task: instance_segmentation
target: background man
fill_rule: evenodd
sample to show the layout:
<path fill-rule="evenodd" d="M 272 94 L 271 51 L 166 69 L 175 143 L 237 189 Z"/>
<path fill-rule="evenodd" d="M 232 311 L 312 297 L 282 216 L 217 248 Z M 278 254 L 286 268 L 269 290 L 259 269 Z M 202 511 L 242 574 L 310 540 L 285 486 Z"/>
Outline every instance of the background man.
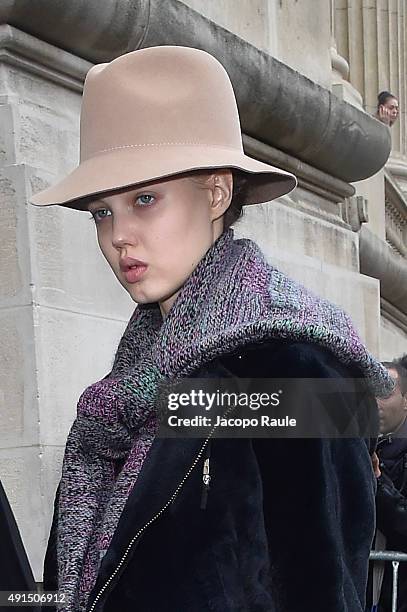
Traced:
<path fill-rule="evenodd" d="M 396 381 L 395 390 L 389 398 L 378 400 L 380 424 L 380 435 L 377 448 L 377 452 L 381 474 L 378 479 L 378 485 L 376 501 L 377 509 L 377 526 L 386 538 L 386 549 L 403 552 L 407 552 L 407 368 L 407 354 L 399 360 L 384 363 L 390 374 Z M 379 608 L 379 612 L 390 612 L 391 608 L 392 574 L 392 566 L 387 561 L 385 569 Z M 407 612 L 407 564 L 400 562 L 399 571 L 398 603 L 397 612 Z"/>

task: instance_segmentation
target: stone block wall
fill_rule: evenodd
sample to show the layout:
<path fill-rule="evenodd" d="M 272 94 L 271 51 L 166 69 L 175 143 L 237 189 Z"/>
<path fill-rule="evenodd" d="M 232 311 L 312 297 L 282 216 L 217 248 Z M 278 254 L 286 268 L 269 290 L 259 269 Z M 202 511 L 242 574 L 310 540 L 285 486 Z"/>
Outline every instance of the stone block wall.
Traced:
<path fill-rule="evenodd" d="M 59 478 L 63 449 L 79 395 L 87 385 L 106 374 L 110 367 L 114 350 L 134 305 L 112 276 L 97 247 L 94 224 L 89 215 L 61 209 L 37 209 L 28 204 L 30 195 L 66 173 L 76 165 L 78 157 L 78 135 L 81 88 L 65 82 L 61 74 L 58 83 L 37 57 L 28 70 L 15 51 L 0 61 L 0 354 L 0 477 L 13 508 L 37 579 L 40 580 L 45 544 L 49 529 L 54 495 Z M 19 54 L 33 39 L 20 35 Z M 61 58 L 60 50 L 53 51 Z"/>

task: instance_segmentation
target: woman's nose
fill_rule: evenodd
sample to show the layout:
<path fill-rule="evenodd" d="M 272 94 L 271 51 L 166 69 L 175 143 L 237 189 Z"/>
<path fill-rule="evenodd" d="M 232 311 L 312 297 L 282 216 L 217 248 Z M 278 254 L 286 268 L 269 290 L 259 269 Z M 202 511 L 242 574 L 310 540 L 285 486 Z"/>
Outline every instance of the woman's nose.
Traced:
<path fill-rule="evenodd" d="M 131 215 L 126 212 L 126 213 L 115 215 L 113 216 L 112 233 L 112 243 L 114 247 L 119 249 L 127 245 L 134 246 L 137 242 L 137 234 L 134 222 L 131 217 Z"/>

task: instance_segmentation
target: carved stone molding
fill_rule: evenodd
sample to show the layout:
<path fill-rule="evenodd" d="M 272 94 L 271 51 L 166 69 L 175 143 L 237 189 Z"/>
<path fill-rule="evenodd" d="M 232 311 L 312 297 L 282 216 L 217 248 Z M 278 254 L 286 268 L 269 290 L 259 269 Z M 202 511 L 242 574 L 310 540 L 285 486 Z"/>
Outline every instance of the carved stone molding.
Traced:
<path fill-rule="evenodd" d="M 353 196 L 346 199 L 343 207 L 344 211 L 344 219 L 351 227 L 354 232 L 358 232 L 363 224 L 369 221 L 368 212 L 368 202 L 366 198 L 360 195 L 358 196 Z"/>
<path fill-rule="evenodd" d="M 340 100 L 325 89 L 176 0 L 145 0 L 136 2 L 132 0 L 106 0 L 102 3 L 95 0 L 35 0 L 8 0 L 0 5 L 0 23 L 7 23 L 92 62 L 107 61 L 132 49 L 157 45 L 172 44 L 199 47 L 215 55 L 227 69 L 234 85 L 245 133 L 345 182 L 354 182 L 371 176 L 383 166 L 390 152 L 391 140 L 388 128 L 353 106 Z"/>
<path fill-rule="evenodd" d="M 84 79 L 92 64 L 87 61 L 55 47 L 28 34 L 6 24 L 1 24 L 0 29 L 0 62 L 10 64 L 28 72 L 42 76 L 48 80 L 59 83 L 65 87 L 78 91 L 82 91 Z"/>
<path fill-rule="evenodd" d="M 338 54 L 336 47 L 332 46 L 330 49 L 330 53 L 332 70 L 336 73 L 340 79 L 347 80 L 349 73 L 349 65 L 345 58 L 344 58 Z"/>
<path fill-rule="evenodd" d="M 407 333 L 407 315 L 402 313 L 402 312 L 393 306 L 385 299 L 381 298 L 380 302 L 380 306 L 381 312 L 384 317 L 390 321 L 397 327 Z"/>
<path fill-rule="evenodd" d="M 387 162 L 385 167 L 397 181 L 403 185 L 407 182 L 407 161 L 406 157 L 395 157 L 391 156 Z M 405 191 L 404 186 L 400 190 Z"/>
<path fill-rule="evenodd" d="M 3 0 L 0 4 L 0 23 L 7 23 L 36 37 L 94 63 L 109 61 L 115 57 L 137 48 L 141 45 L 148 25 L 150 6 L 150 0 Z"/>
<path fill-rule="evenodd" d="M 359 252 L 360 260 L 360 272 L 380 280 L 380 291 L 381 297 L 391 304 L 405 315 L 407 315 L 407 267 L 406 260 L 400 256 L 394 253 L 393 249 L 384 241 L 377 237 L 366 227 L 362 226 L 359 236 L 360 236 Z"/>
<path fill-rule="evenodd" d="M 333 203 L 338 203 L 351 196 L 355 193 L 355 188 L 347 182 L 342 181 L 311 166 L 290 155 L 263 143 L 251 137 L 244 134 L 243 139 L 244 150 L 247 154 L 260 160 L 285 169 L 294 173 L 297 177 L 299 181 L 299 185 Z"/>
<path fill-rule="evenodd" d="M 399 187 L 389 171 L 385 169 L 385 223 L 386 239 L 390 246 L 399 254 L 406 259 L 407 256 L 407 202 L 406 197 Z"/>

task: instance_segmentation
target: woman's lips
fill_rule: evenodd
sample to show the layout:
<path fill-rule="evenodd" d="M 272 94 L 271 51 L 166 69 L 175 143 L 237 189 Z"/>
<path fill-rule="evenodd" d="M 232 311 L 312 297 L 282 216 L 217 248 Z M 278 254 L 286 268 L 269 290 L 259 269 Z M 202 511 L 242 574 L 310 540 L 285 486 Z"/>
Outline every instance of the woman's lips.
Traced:
<path fill-rule="evenodd" d="M 127 282 L 131 284 L 137 282 L 147 269 L 147 265 L 142 265 L 144 266 L 135 266 L 127 270 L 124 274 L 125 277 Z"/>
<path fill-rule="evenodd" d="M 127 282 L 131 284 L 137 282 L 141 277 L 147 269 L 148 265 L 142 261 L 134 259 L 129 257 L 124 257 L 126 258 L 121 259 L 119 264 L 122 272 Z"/>

